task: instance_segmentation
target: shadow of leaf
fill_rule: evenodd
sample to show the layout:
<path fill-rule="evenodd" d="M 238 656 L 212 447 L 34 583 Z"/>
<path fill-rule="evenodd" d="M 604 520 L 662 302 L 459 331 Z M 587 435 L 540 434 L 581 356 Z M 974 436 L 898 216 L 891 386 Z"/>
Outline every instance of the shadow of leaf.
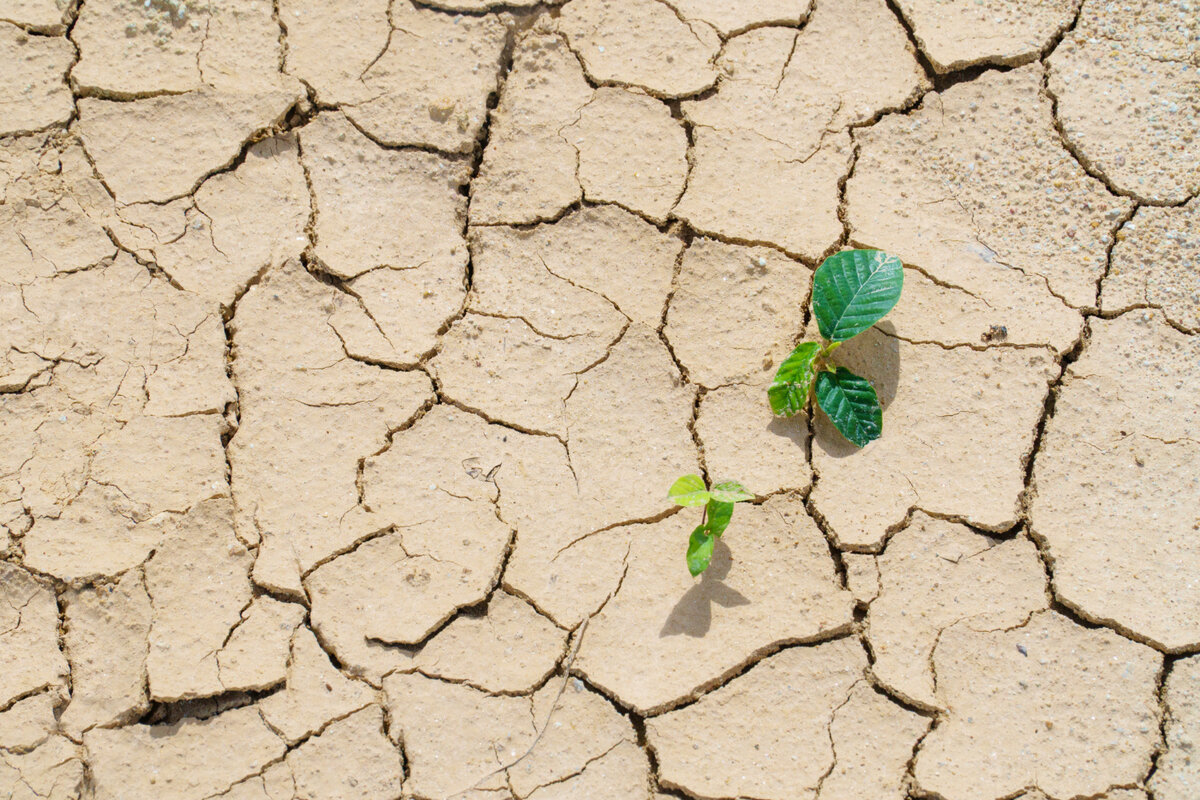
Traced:
<path fill-rule="evenodd" d="M 695 638 L 704 637 L 711 627 L 713 604 L 729 609 L 751 603 L 747 597 L 722 583 L 732 567 L 732 558 L 728 546 L 718 539 L 708 570 L 702 574 L 700 581 L 692 586 L 675 605 L 659 633 L 660 638 L 678 635 L 684 635 Z"/>
<path fill-rule="evenodd" d="M 887 426 L 887 409 L 895 398 L 900 378 L 899 340 L 895 336 L 895 326 L 886 320 L 846 343 L 834 354 L 834 360 L 859 375 L 868 379 L 874 387 L 884 412 L 884 430 L 886 436 Z M 841 435 L 823 412 L 814 409 L 814 446 L 819 447 L 826 455 L 836 458 L 843 458 L 857 454 L 860 450 Z"/>

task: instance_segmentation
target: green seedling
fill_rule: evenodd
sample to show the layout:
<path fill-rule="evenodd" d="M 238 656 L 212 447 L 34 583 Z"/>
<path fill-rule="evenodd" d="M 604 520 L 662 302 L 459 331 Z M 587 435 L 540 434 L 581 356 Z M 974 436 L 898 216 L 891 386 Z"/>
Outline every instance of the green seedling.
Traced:
<path fill-rule="evenodd" d="M 818 404 L 841 434 L 858 447 L 864 447 L 882 434 L 882 411 L 874 388 L 869 381 L 832 362 L 831 355 L 844 342 L 870 328 L 894 308 L 900 297 L 903 284 L 903 269 L 899 258 L 877 250 L 851 250 L 838 253 L 826 259 L 815 272 L 812 299 L 813 310 L 823 342 L 803 342 L 782 362 L 768 391 L 769 403 L 774 414 L 789 417 L 803 410 L 814 393 Z"/>
<path fill-rule="evenodd" d="M 707 488 L 703 479 L 699 475 L 689 474 L 679 478 L 669 489 L 668 496 L 675 504 L 686 507 L 704 506 L 703 522 L 691 533 L 686 554 L 687 566 L 692 576 L 697 576 L 708 568 L 713 552 L 716 539 L 720 537 L 729 524 L 735 503 L 753 499 L 753 495 L 747 492 L 739 483 L 728 481 L 715 484 L 711 489 Z"/>

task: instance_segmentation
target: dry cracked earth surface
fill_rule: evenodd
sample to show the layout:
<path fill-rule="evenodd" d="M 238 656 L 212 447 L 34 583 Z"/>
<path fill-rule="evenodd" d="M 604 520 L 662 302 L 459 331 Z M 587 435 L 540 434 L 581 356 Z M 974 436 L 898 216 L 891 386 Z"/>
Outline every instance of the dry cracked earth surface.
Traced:
<path fill-rule="evenodd" d="M 1196 800 L 1200 793 L 1200 1 L 1191 0 L 453 0 L 0 0 L 0 797 L 18 800 L 663 800 L 670 798 L 781 800 Z M 823 257 L 849 246 L 887 249 L 905 262 L 905 296 L 885 322 L 842 349 L 844 363 L 874 380 L 886 410 L 884 438 L 855 452 L 821 416 L 772 419 L 763 392 L 779 361 L 806 335 L 812 271 Z M 688 576 L 682 550 L 694 518 L 668 505 L 667 486 L 683 472 L 742 481 L 753 491 L 701 579 Z"/>

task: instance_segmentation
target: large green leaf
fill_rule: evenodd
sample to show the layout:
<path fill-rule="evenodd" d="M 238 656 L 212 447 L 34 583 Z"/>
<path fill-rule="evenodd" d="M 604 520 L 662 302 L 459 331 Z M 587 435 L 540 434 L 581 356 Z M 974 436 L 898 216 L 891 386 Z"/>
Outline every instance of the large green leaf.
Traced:
<path fill-rule="evenodd" d="M 880 436 L 882 431 L 882 413 L 875 390 L 867 380 L 842 367 L 837 367 L 836 372 L 821 372 L 816 379 L 816 395 L 818 403 L 845 438 L 859 447 L 863 447 Z"/>
<path fill-rule="evenodd" d="M 723 502 L 713 499 L 707 504 L 706 513 L 707 520 L 705 526 L 712 535 L 719 537 L 728 526 L 734 509 L 734 504 L 730 502 Z"/>
<path fill-rule="evenodd" d="M 890 311 L 899 300 L 903 284 L 903 269 L 899 258 L 877 250 L 851 250 L 835 254 L 824 261 L 814 274 L 813 307 L 822 336 L 829 341 L 838 342 L 847 340 L 871 327 Z"/>
<path fill-rule="evenodd" d="M 768 391 L 769 403 L 774 414 L 790 417 L 804 409 L 810 394 L 814 372 L 814 362 L 820 352 L 821 346 L 814 342 L 806 342 L 801 344 L 782 362 Z"/>
<path fill-rule="evenodd" d="M 688 568 L 692 576 L 697 576 L 708 568 L 714 548 L 716 537 L 710 534 L 704 524 L 694 530 L 690 537 L 686 556 Z"/>
<path fill-rule="evenodd" d="M 708 491 L 702 478 L 698 475 L 691 474 L 680 477 L 670 488 L 668 495 L 671 500 L 678 505 L 687 507 L 705 505 L 711 499 L 711 495 Z"/>
<path fill-rule="evenodd" d="M 748 492 L 741 484 L 734 481 L 726 481 L 714 484 L 710 493 L 713 500 L 723 503 L 733 503 L 742 502 L 753 499 L 754 495 Z"/>

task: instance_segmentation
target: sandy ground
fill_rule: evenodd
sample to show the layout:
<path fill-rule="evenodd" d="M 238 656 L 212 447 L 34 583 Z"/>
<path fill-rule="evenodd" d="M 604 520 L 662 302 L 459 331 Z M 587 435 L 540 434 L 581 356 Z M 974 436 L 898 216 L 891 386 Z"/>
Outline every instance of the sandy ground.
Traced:
<path fill-rule="evenodd" d="M 608 0 L 361 0 L 0 0 L 0 797 L 107 800 L 648 800 L 667 797 L 772 800 L 1194 800 L 1200 796 L 1200 138 L 1200 1 L 1190 0 Z M 857 452 L 821 417 L 772 420 L 763 391 L 779 362 L 807 332 L 812 269 L 842 247 L 882 247 L 906 263 L 905 296 L 885 322 L 841 350 L 842 362 L 874 380 L 885 404 L 884 438 Z M 670 506 L 666 487 L 686 472 L 743 481 L 758 497 L 739 508 L 707 574 L 693 581 L 682 555 L 696 512 Z"/>

